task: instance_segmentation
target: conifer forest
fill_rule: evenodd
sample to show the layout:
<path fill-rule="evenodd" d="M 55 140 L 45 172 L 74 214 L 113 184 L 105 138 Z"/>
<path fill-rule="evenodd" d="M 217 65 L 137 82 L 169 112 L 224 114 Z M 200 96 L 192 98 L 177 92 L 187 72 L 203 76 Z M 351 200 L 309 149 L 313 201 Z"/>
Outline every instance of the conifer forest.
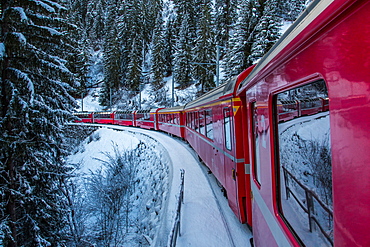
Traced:
<path fill-rule="evenodd" d="M 304 0 L 12 0 L 0 0 L 0 61 L 1 75 L 0 100 L 0 246 L 71 246 L 73 235 L 69 230 L 71 210 L 68 206 L 70 195 L 68 183 L 73 169 L 64 159 L 71 151 L 71 135 L 76 139 L 76 134 L 71 134 L 66 124 L 74 119 L 73 112 L 78 108 L 75 99 L 87 94 L 89 89 L 97 86 L 101 87 L 99 101 L 102 106 L 118 105 L 123 109 L 134 109 L 138 107 L 130 99 L 138 95 L 144 86 L 149 87 L 156 106 L 170 106 L 170 101 L 164 96 L 167 89 L 165 79 L 171 77 L 176 84 L 176 90 L 183 90 L 194 85 L 197 90 L 196 95 L 201 95 L 216 87 L 216 65 L 222 73 L 221 82 L 238 74 L 259 60 L 271 48 L 281 35 L 281 28 L 284 23 L 294 21 L 307 4 Z M 102 56 L 99 68 L 103 76 L 98 79 L 91 76 L 92 55 L 98 53 Z M 86 137 L 90 130 L 78 130 L 82 138 Z"/>

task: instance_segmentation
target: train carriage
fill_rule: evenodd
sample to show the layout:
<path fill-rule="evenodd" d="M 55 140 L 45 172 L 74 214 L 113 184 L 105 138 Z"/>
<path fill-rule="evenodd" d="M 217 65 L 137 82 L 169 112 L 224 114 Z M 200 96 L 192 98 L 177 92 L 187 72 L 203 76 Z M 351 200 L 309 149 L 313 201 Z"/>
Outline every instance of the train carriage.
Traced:
<path fill-rule="evenodd" d="M 114 114 L 114 124 L 125 126 L 134 126 L 134 111 L 115 111 Z"/>
<path fill-rule="evenodd" d="M 139 110 L 135 112 L 135 116 L 134 118 L 135 124 L 134 126 L 143 128 L 148 129 L 157 129 L 157 113 L 160 108 L 156 109 L 140 110 Z"/>
<path fill-rule="evenodd" d="M 94 112 L 93 114 L 93 118 L 92 122 L 94 123 L 105 124 L 113 124 L 114 118 L 114 113 L 112 112 Z"/>
<path fill-rule="evenodd" d="M 179 137 L 184 138 L 184 127 L 183 106 L 177 106 L 179 107 L 166 108 L 159 110 L 158 111 L 157 116 L 158 126 L 158 130 L 160 130 Z"/>
<path fill-rule="evenodd" d="M 81 120 L 77 120 L 74 122 L 90 123 L 94 122 L 93 121 L 93 112 L 75 112 L 72 114 L 80 119 Z"/>
<path fill-rule="evenodd" d="M 252 222 L 255 246 L 370 246 L 370 201 L 369 190 L 366 184 L 370 176 L 369 160 L 370 136 L 368 127 L 370 122 L 370 62 L 370 1 L 341 0 L 327 1 L 313 1 L 308 8 L 240 85 L 237 94 L 242 98 L 244 119 L 243 128 L 249 130 L 249 138 L 245 140 L 245 153 L 249 155 L 251 163 L 252 212 L 253 218 Z M 279 114 L 282 101 L 287 102 L 298 101 L 307 105 L 305 112 L 295 115 L 287 121 L 280 121 Z M 322 98 L 322 110 L 318 103 Z"/>
<path fill-rule="evenodd" d="M 241 222 L 246 222 L 251 219 L 250 196 L 246 191 L 250 191 L 249 184 L 249 174 L 246 173 L 245 167 L 248 166 L 244 159 L 243 148 L 243 139 L 241 107 L 241 102 L 239 98 L 235 96 L 235 91 L 237 86 L 248 74 L 253 68 L 249 68 L 240 75 L 232 79 L 228 82 L 207 93 L 199 98 L 189 103 L 184 107 L 185 117 L 185 138 L 212 172 L 225 189 L 230 207 L 237 216 Z"/>

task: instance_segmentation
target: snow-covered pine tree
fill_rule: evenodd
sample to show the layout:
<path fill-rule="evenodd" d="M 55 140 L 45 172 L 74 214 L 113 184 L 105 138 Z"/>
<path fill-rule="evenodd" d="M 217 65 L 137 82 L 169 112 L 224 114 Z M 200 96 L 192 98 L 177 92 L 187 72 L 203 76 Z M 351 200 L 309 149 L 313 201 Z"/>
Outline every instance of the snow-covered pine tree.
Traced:
<path fill-rule="evenodd" d="M 164 48 L 163 52 L 165 57 L 165 65 L 164 63 L 165 69 L 165 76 L 169 76 L 172 75 L 173 70 L 173 66 L 174 52 L 176 43 L 175 32 L 174 21 L 175 19 L 172 13 L 170 16 L 168 16 L 167 21 L 165 24 L 164 35 Z"/>
<path fill-rule="evenodd" d="M 112 94 L 119 89 L 122 85 L 123 72 L 122 69 L 122 45 L 122 38 L 119 37 L 120 30 L 119 29 L 122 21 L 120 17 L 119 13 L 121 9 L 121 5 L 122 1 L 116 0 L 111 0 L 110 4 L 107 11 L 107 17 L 105 25 L 106 29 L 105 33 L 103 46 L 104 56 L 104 82 L 102 87 L 101 94 L 99 100 L 101 105 L 106 106 L 110 106 L 111 102 L 111 98 Z"/>
<path fill-rule="evenodd" d="M 72 118 L 71 112 L 76 105 L 74 100 L 69 94 L 75 86 L 74 76 L 66 66 L 66 58 L 73 49 L 68 38 L 68 29 L 73 27 L 62 16 L 66 9 L 56 0 L 29 0 L 21 1 L 3 0 L 1 4 L 1 32 L 0 41 L 1 53 L 0 60 L 1 70 L 0 153 L 0 227 L 0 246 L 61 246 L 63 242 L 63 237 L 61 233 L 65 222 L 64 201 L 60 191 L 61 181 L 67 174 L 67 169 L 63 158 L 66 154 L 66 150 L 63 146 L 63 125 Z"/>
<path fill-rule="evenodd" d="M 279 10 L 278 12 L 280 17 L 287 21 L 294 21 L 305 8 L 306 6 L 305 2 L 307 1 L 305 0 L 279 0 L 281 1 L 277 3 L 278 5 Z"/>
<path fill-rule="evenodd" d="M 217 44 L 222 46 L 226 46 L 230 33 L 231 30 L 237 19 L 237 0 L 216 0 L 215 3 L 214 9 L 215 15 L 215 22 L 214 26 L 215 38 Z"/>
<path fill-rule="evenodd" d="M 237 75 L 253 63 L 248 59 L 251 53 L 252 44 L 254 40 L 255 32 L 255 28 L 258 23 L 258 21 L 260 14 L 257 8 L 257 0 L 239 0 L 238 18 L 235 25 L 233 26 L 233 30 L 230 34 L 229 40 L 226 47 L 226 52 L 223 61 L 223 69 L 225 74 L 224 78 L 227 80 L 236 75 Z"/>
<path fill-rule="evenodd" d="M 109 1 L 103 0 L 87 0 L 88 2 L 86 16 L 86 25 L 87 37 L 88 37 L 92 44 L 97 45 L 103 42 L 105 36 L 106 24 L 106 13 L 108 8 L 107 4 L 108 6 Z"/>
<path fill-rule="evenodd" d="M 67 20 L 71 23 L 75 24 L 78 28 L 71 30 L 68 34 L 73 41 L 76 45 L 76 50 L 80 51 L 72 54 L 67 59 L 69 68 L 75 75 L 79 85 L 79 90 L 72 96 L 78 97 L 82 95 L 80 94 L 86 95 L 86 91 L 88 86 L 87 76 L 89 68 L 89 58 L 92 44 L 90 39 L 88 37 L 88 31 L 87 17 L 86 19 L 89 4 L 89 0 L 81 0 L 75 1 L 69 0 L 65 0 L 66 7 L 69 11 Z"/>
<path fill-rule="evenodd" d="M 200 12 L 200 18 L 197 27 L 197 35 L 195 41 L 195 45 L 192 51 L 192 72 L 193 78 L 195 78 L 200 86 L 200 94 L 207 92 L 215 87 L 214 77 L 216 69 L 215 68 L 215 60 L 216 56 L 214 40 L 213 26 L 212 13 L 211 15 L 212 8 L 212 4 L 211 0 L 198 0 L 197 6 Z"/>
<path fill-rule="evenodd" d="M 156 21 L 159 13 L 161 13 L 163 9 L 163 1 L 161 0 L 141 0 L 137 3 L 140 10 L 139 15 L 141 26 L 140 26 L 142 34 L 145 49 L 147 49 L 150 44 L 152 40 L 152 36 L 153 32 L 156 27 Z"/>
<path fill-rule="evenodd" d="M 166 59 L 165 54 L 164 52 L 166 51 L 165 47 L 165 43 L 163 26 L 163 22 L 162 13 L 160 12 L 157 17 L 156 26 L 154 30 L 154 32 L 152 40 L 152 52 L 151 73 L 152 81 L 151 83 L 155 91 L 163 87 L 164 85 L 163 80 L 165 75 L 166 69 Z"/>
<path fill-rule="evenodd" d="M 253 44 L 251 53 L 250 58 L 251 61 L 255 62 L 266 54 L 280 37 L 280 30 L 282 19 L 276 15 L 276 9 L 278 9 L 277 0 L 268 0 L 264 3 L 265 5 L 262 16 L 259 20 L 259 24 L 256 27 L 255 31 L 257 34 L 255 37 L 255 41 Z"/>
<path fill-rule="evenodd" d="M 190 86 L 193 80 L 191 76 L 191 65 L 192 57 L 191 59 L 192 41 L 190 36 L 189 27 L 189 22 L 190 16 L 187 14 L 183 19 L 178 38 L 176 44 L 176 48 L 174 59 L 174 68 L 173 66 L 174 72 L 173 77 L 178 89 L 184 89 Z"/>
<path fill-rule="evenodd" d="M 130 92 L 131 95 L 137 95 L 140 89 L 140 83 L 141 85 L 143 81 L 142 78 L 142 61 L 143 63 L 142 56 L 142 40 L 137 40 L 134 38 L 131 43 L 132 43 L 131 50 L 129 56 L 129 62 L 127 67 L 126 80 L 126 87 Z"/>

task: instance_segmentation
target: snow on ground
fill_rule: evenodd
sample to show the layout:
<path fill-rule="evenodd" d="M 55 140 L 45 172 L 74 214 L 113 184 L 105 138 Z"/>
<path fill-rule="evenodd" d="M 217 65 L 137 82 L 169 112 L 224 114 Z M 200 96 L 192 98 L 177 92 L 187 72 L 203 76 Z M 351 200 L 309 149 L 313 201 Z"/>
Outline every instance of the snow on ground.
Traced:
<path fill-rule="evenodd" d="M 99 105 L 99 97 L 100 88 L 94 88 L 96 89 L 92 89 L 90 93 L 85 97 L 82 99 L 78 99 L 76 100 L 79 107 L 77 110 L 78 111 L 102 111 L 103 107 Z"/>
<path fill-rule="evenodd" d="M 114 126 L 107 128 L 102 128 L 97 131 L 99 139 L 89 143 L 85 142 L 83 146 L 84 152 L 73 155 L 69 157 L 70 161 L 77 162 L 83 158 L 84 164 L 81 168 L 81 172 L 85 172 L 89 170 L 96 169 L 98 165 L 96 157 L 102 158 L 102 152 L 106 152 L 112 148 L 111 141 L 115 142 L 121 148 L 125 149 L 136 146 L 140 141 L 147 142 L 152 138 L 156 141 L 159 149 L 165 149 L 162 155 L 170 170 L 168 178 L 169 182 L 169 192 L 162 191 L 157 193 L 168 193 L 166 202 L 163 208 L 166 216 L 162 218 L 161 226 L 158 231 L 158 238 L 153 240 L 152 246 L 166 246 L 168 242 L 168 237 L 173 225 L 176 209 L 176 204 L 179 192 L 180 178 L 180 169 L 185 169 L 185 175 L 184 204 L 182 205 L 181 224 L 181 236 L 178 238 L 176 246 L 218 247 L 239 246 L 249 246 L 249 240 L 252 236 L 246 225 L 240 224 L 228 205 L 227 201 L 224 197 L 213 176 L 208 174 L 205 166 L 200 164 L 194 151 L 186 144 L 182 141 L 160 132 L 146 130 L 119 126 Z M 124 131 L 117 131 L 108 128 L 117 128 Z"/>

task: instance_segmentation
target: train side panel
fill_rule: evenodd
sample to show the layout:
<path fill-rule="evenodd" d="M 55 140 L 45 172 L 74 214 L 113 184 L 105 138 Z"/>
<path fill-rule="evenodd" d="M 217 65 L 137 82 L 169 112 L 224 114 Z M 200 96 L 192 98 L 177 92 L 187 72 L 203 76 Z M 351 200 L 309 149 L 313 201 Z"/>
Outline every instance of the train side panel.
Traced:
<path fill-rule="evenodd" d="M 241 222 L 246 222 L 247 218 L 247 208 L 249 197 L 249 191 L 246 191 L 246 181 L 244 153 L 243 152 L 242 132 L 238 123 L 241 121 L 241 112 L 238 111 L 242 101 L 230 98 L 192 109 L 188 109 L 185 113 L 186 118 L 185 125 L 186 123 L 185 133 L 186 139 L 206 165 L 207 165 L 217 179 L 222 185 L 226 191 L 229 205 Z M 237 131 L 234 127 L 238 127 Z"/>
<path fill-rule="evenodd" d="M 370 1 L 320 1 L 310 11 L 319 11 L 316 17 L 283 48 L 279 52 L 270 52 L 271 58 L 260 62 L 263 65 L 242 84 L 238 93 L 243 99 L 245 107 L 244 112 L 249 118 L 246 124 L 251 133 L 248 140 L 252 171 L 251 185 L 253 196 L 252 202 L 254 239 L 256 246 L 368 246 L 370 242 L 370 224 L 370 198 L 366 183 L 370 175 L 370 168 L 368 164 L 370 157 L 370 133 L 368 127 L 370 123 L 370 48 Z M 279 101 L 298 99 L 301 102 L 308 102 L 294 118 L 279 119 Z M 298 28 L 305 26 L 304 21 Z M 269 229 L 264 228 L 265 221 Z M 319 101 L 322 101 L 320 110 Z"/>
<path fill-rule="evenodd" d="M 93 112 L 75 112 L 74 115 L 78 117 L 80 120 L 75 121 L 77 122 L 88 123 L 92 123 L 93 121 Z"/>
<path fill-rule="evenodd" d="M 94 112 L 93 115 L 93 123 L 106 124 L 113 124 L 114 120 L 114 113 L 112 112 Z"/>
<path fill-rule="evenodd" d="M 127 126 L 134 126 L 134 111 L 118 111 L 114 112 L 114 121 L 113 123 L 118 125 Z"/>
<path fill-rule="evenodd" d="M 139 110 L 135 112 L 135 126 L 138 127 L 146 129 L 155 129 L 156 117 L 156 115 L 157 109 L 152 109 L 148 110 Z"/>
<path fill-rule="evenodd" d="M 158 121 L 158 129 L 160 130 L 179 137 L 184 138 L 184 128 L 185 128 L 184 124 L 185 122 L 184 117 L 183 106 L 180 107 L 168 108 L 167 108 L 159 110 L 157 115 Z"/>

